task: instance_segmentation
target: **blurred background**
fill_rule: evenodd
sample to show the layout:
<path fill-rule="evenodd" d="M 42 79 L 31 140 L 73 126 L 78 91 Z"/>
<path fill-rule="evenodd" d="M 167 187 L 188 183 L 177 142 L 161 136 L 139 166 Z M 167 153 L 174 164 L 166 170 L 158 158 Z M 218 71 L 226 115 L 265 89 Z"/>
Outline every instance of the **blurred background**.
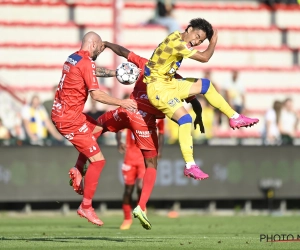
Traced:
<path fill-rule="evenodd" d="M 150 202 L 152 206 L 171 209 L 175 207 L 205 209 L 212 211 L 227 208 L 239 208 L 247 211 L 268 209 L 286 212 L 300 208 L 299 196 L 300 180 L 300 162 L 298 158 L 300 135 L 298 123 L 300 111 L 300 8 L 298 0 L 234 1 L 144 1 L 124 0 L 102 1 L 56 1 L 47 0 L 7 1 L 0 1 L 0 189 L 0 209 L 46 209 L 66 207 L 77 207 L 79 199 L 68 185 L 68 169 L 75 164 L 76 151 L 67 141 L 61 138 L 51 123 L 49 115 L 53 101 L 54 91 L 59 82 L 63 63 L 68 56 L 79 49 L 81 39 L 86 32 L 95 31 L 105 40 L 120 44 L 139 55 L 148 58 L 159 43 L 171 32 L 178 29 L 183 31 L 192 18 L 203 17 L 219 31 L 218 43 L 214 55 L 208 63 L 202 64 L 192 60 L 185 60 L 178 73 L 185 77 L 205 77 L 211 79 L 219 91 L 237 111 L 248 116 L 260 118 L 259 124 L 251 128 L 234 131 L 229 128 L 228 119 L 200 98 L 203 108 L 203 117 L 206 134 L 193 131 L 195 157 L 211 178 L 204 182 L 196 182 L 182 177 L 183 163 L 179 150 L 176 124 L 166 118 L 165 141 L 156 187 Z M 107 134 L 98 140 L 108 162 L 96 194 L 99 207 L 120 208 L 123 187 L 121 171 L 122 157 L 117 151 L 114 134 Z M 120 98 L 131 92 L 133 86 L 124 86 L 111 78 L 98 78 L 104 91 Z M 29 137 L 31 109 L 42 106 L 40 115 L 43 126 L 37 138 Z M 106 49 L 96 61 L 97 65 L 113 69 L 123 60 Z M 84 111 L 97 116 L 112 107 L 88 100 Z M 206 50 L 207 41 L 197 49 Z"/>

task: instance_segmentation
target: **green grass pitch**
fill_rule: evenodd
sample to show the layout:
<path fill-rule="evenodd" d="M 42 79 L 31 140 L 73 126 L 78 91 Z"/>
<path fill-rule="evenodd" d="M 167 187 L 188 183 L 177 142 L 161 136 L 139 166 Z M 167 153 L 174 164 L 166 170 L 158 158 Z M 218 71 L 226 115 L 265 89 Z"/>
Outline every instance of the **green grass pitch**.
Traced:
<path fill-rule="evenodd" d="M 274 243 L 260 242 L 259 238 L 261 234 L 291 234 L 295 235 L 300 234 L 300 216 L 284 216 L 280 217 L 266 216 L 202 216 L 198 215 L 192 216 L 183 216 L 173 219 L 149 213 L 148 216 L 153 226 L 152 230 L 148 231 L 142 228 L 138 221 L 135 218 L 131 229 L 124 231 L 119 230 L 119 226 L 122 221 L 122 215 L 111 216 L 100 216 L 105 224 L 102 228 L 93 225 L 82 218 L 77 217 L 73 211 L 70 216 L 54 215 L 19 215 L 15 216 L 4 214 L 0 214 L 0 249 L 36 249 L 41 250 L 56 249 L 60 250 L 69 249 L 126 249 L 130 250 L 135 249 L 148 250 L 167 249 L 226 249 L 230 250 L 237 249 L 253 249 L 257 250 L 270 249 L 300 249 L 300 242 L 278 242 Z"/>

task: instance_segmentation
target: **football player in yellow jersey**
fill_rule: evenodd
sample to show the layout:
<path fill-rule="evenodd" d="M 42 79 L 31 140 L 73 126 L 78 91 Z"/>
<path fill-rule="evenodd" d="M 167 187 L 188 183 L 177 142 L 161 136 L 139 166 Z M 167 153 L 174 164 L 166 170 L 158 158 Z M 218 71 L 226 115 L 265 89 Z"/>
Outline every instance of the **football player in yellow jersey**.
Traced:
<path fill-rule="evenodd" d="M 189 58 L 204 63 L 208 62 L 214 52 L 218 37 L 218 32 L 212 28 L 211 24 L 202 18 L 192 19 L 184 32 L 175 31 L 163 40 L 155 50 L 145 67 L 144 81 L 147 85 L 147 94 L 150 101 L 156 108 L 160 110 L 171 119 L 177 122 L 179 126 L 179 143 L 186 165 L 184 170 L 184 174 L 189 177 L 200 180 L 210 177 L 201 170 L 195 163 L 193 156 L 193 140 L 191 134 L 192 118 L 185 108 L 183 107 L 182 100 L 192 95 L 203 94 L 210 104 L 217 108 L 229 118 L 229 124 L 231 128 L 248 127 L 258 123 L 259 119 L 252 119 L 239 114 L 233 110 L 220 94 L 216 91 L 209 79 L 203 78 L 202 79 L 192 78 L 175 79 L 174 75 L 176 71 L 180 66 L 183 58 Z M 194 48 L 204 42 L 205 38 L 209 40 L 209 44 L 206 50 L 202 52 L 198 51 Z"/>

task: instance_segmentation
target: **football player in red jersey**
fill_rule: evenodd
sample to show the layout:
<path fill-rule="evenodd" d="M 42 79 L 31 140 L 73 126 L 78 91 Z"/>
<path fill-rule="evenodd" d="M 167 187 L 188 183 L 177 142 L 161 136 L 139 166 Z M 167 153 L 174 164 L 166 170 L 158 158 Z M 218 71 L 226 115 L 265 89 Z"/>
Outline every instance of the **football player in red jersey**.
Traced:
<path fill-rule="evenodd" d="M 133 211 L 133 216 L 144 219 L 140 221 L 144 228 L 148 230 L 151 229 L 151 225 L 144 212 L 156 180 L 157 159 L 158 151 L 158 141 L 156 123 L 156 119 L 164 118 L 164 114 L 151 105 L 147 96 L 146 85 L 143 81 L 144 69 L 145 64 L 148 60 L 139 56 L 125 48 L 119 45 L 107 42 L 104 42 L 104 46 L 110 49 L 116 54 L 125 58 L 130 62 L 134 63 L 141 71 L 140 75 L 130 96 L 130 98 L 136 101 L 137 105 L 137 109 L 135 112 L 129 111 L 121 107 L 111 111 L 108 111 L 97 119 L 98 123 L 102 125 L 103 129 L 102 133 L 109 131 L 115 133 L 123 129 L 127 128 L 131 130 L 135 138 L 136 145 L 139 147 L 144 157 L 146 169 L 144 177 L 142 190 L 138 205 Z M 195 97 L 189 97 L 186 101 L 191 103 L 196 114 L 195 127 L 199 124 L 201 132 L 204 132 L 204 129 L 201 116 L 202 110 L 200 103 Z M 110 70 L 102 68 L 96 68 L 96 76 L 116 76 L 115 70 Z M 85 161 L 77 161 L 75 168 L 80 169 L 81 174 L 83 174 L 82 170 L 85 163 Z M 80 183 L 79 179 L 75 184 L 73 181 L 73 187 L 76 192 L 80 194 Z"/>
<path fill-rule="evenodd" d="M 94 62 L 105 47 L 99 35 L 94 32 L 88 32 L 83 38 L 80 50 L 70 55 L 63 65 L 62 76 L 57 89 L 53 105 L 51 117 L 52 121 L 59 132 L 72 143 L 79 152 L 78 161 L 89 160 L 90 164 L 85 176 L 85 183 L 83 191 L 83 200 L 77 211 L 78 215 L 99 226 L 104 224 L 97 216 L 92 207 L 92 199 L 96 190 L 100 174 L 105 164 L 105 160 L 95 139 L 100 135 L 102 128 L 96 121 L 82 112 L 89 94 L 95 100 L 107 104 L 119 106 L 125 109 L 136 109 L 136 102 L 130 99 L 122 100 L 112 97 L 101 91 L 96 76 L 96 66 Z M 79 178 L 81 182 L 80 172 L 76 169 L 70 172 L 70 176 L 75 184 Z"/>
<path fill-rule="evenodd" d="M 144 158 L 142 154 L 140 149 L 136 146 L 135 142 L 135 138 L 131 131 L 127 129 L 126 141 L 125 145 L 121 140 L 121 132 L 118 132 L 116 135 L 118 145 L 118 149 L 121 154 L 125 153 L 124 157 L 124 161 L 122 167 L 122 172 L 124 180 L 124 191 L 122 205 L 123 212 L 124 216 L 124 220 L 120 227 L 121 230 L 126 230 L 130 228 L 132 223 L 132 219 L 131 215 L 132 209 L 132 194 L 136 185 L 137 199 L 138 201 L 141 195 L 143 178 L 145 173 L 145 167 Z M 159 143 L 158 148 L 158 156 L 161 156 L 162 148 L 164 137 L 164 119 L 157 119 L 158 139 Z"/>

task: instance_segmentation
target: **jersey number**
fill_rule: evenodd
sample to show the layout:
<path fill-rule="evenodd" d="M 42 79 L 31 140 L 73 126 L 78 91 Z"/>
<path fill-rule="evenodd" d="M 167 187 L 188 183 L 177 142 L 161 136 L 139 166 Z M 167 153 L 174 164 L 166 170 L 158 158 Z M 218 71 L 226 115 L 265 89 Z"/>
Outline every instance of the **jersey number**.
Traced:
<path fill-rule="evenodd" d="M 66 74 L 63 74 L 60 80 L 59 85 L 59 89 L 62 90 L 65 78 Z"/>

